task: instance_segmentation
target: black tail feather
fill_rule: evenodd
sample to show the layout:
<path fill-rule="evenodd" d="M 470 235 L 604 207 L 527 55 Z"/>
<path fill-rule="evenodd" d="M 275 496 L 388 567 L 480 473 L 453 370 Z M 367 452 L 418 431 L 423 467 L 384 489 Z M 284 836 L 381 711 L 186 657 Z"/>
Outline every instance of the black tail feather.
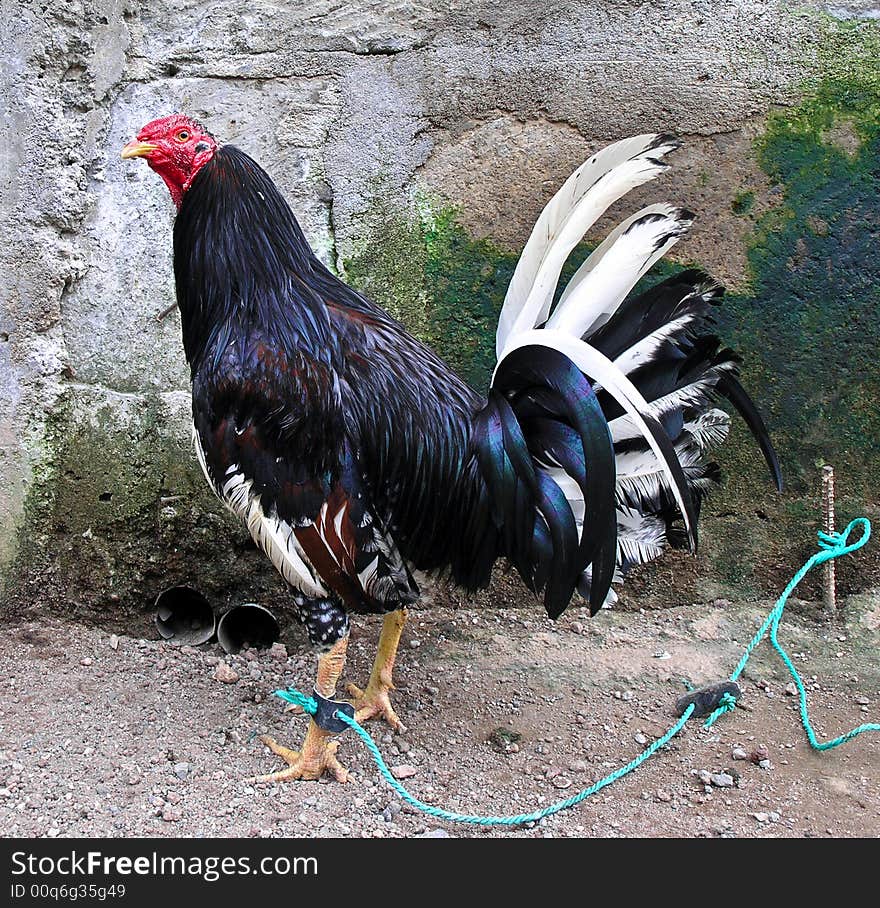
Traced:
<path fill-rule="evenodd" d="M 478 459 L 492 499 L 493 516 L 501 532 L 508 557 L 530 589 L 543 593 L 547 614 L 557 618 L 566 608 L 586 566 L 593 564 L 594 580 L 591 590 L 591 610 L 598 610 L 608 593 L 613 575 L 616 542 L 614 454 L 607 423 L 589 382 L 567 357 L 554 349 L 538 346 L 520 348 L 505 356 L 498 367 L 486 410 L 479 414 L 475 434 Z M 548 471 L 553 464 L 566 471 L 579 488 L 590 516 L 579 536 L 572 509 L 563 492 Z"/>
<path fill-rule="evenodd" d="M 778 491 L 783 491 L 783 483 L 779 461 L 763 419 L 753 402 L 736 377 L 730 374 L 726 374 L 721 376 L 716 386 L 717 391 L 733 405 L 745 421 L 760 447 Z"/>

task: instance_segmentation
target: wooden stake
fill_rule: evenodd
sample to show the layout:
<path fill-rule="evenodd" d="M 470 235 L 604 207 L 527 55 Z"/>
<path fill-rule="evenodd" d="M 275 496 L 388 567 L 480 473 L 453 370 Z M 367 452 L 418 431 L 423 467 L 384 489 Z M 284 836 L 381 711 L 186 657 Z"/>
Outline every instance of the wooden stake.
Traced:
<path fill-rule="evenodd" d="M 832 535 L 835 531 L 834 480 L 834 468 L 830 465 L 825 465 L 822 471 L 822 492 L 823 530 Z M 823 599 L 825 612 L 830 617 L 834 617 L 836 613 L 836 584 L 835 561 L 831 559 L 824 563 L 824 580 Z"/>

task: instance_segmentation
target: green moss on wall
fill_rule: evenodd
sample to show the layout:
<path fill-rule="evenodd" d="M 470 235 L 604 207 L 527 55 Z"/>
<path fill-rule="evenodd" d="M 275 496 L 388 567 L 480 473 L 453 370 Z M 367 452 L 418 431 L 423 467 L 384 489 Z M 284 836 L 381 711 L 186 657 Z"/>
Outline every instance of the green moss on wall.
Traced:
<path fill-rule="evenodd" d="M 789 484 L 802 491 L 813 484 L 817 465 L 826 460 L 836 463 L 870 496 L 880 462 L 880 375 L 876 360 L 880 341 L 880 245 L 880 29 L 871 24 L 829 26 L 820 58 L 824 69 L 798 106 L 772 114 L 757 148 L 758 160 L 773 182 L 776 205 L 758 221 L 749 254 L 753 280 L 748 293 L 729 295 L 724 329 L 748 358 L 751 379 L 779 438 Z"/>

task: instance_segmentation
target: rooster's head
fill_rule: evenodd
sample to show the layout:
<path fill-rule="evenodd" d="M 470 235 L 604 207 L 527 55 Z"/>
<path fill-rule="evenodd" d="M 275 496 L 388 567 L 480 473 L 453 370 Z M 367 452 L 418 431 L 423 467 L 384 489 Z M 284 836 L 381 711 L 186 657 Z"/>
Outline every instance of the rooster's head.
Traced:
<path fill-rule="evenodd" d="M 199 171 L 213 156 L 218 146 L 216 140 L 196 121 L 181 114 L 176 114 L 154 120 L 143 127 L 135 139 L 123 147 L 121 154 L 122 159 L 144 157 L 149 166 L 160 175 L 168 187 L 175 204 L 179 209 L 184 195 Z"/>

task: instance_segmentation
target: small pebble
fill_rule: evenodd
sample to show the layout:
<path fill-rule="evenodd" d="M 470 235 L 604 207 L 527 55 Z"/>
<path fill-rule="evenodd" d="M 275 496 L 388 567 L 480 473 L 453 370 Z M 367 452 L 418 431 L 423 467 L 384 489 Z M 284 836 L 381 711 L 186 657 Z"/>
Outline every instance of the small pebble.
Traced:
<path fill-rule="evenodd" d="M 749 759 L 749 754 L 744 748 L 740 747 L 734 747 L 731 753 L 732 759 L 744 761 Z"/>
<path fill-rule="evenodd" d="M 715 773 L 710 775 L 711 784 L 716 787 L 723 788 L 733 787 L 734 783 L 734 779 L 732 775 L 723 772 L 721 773 Z"/>
<path fill-rule="evenodd" d="M 789 682 L 784 689 L 785 694 L 793 697 L 798 695 L 798 690 L 796 686 L 793 682 Z"/>
<path fill-rule="evenodd" d="M 229 684 L 236 683 L 241 676 L 225 662 L 220 662 L 217 667 L 214 673 L 214 679 L 222 683 Z"/>
<path fill-rule="evenodd" d="M 421 641 L 417 639 L 411 639 L 409 642 L 409 647 L 412 649 L 418 649 L 421 645 Z"/>
<path fill-rule="evenodd" d="M 269 651 L 269 656 L 276 661 L 286 661 L 288 658 L 288 654 L 286 646 L 281 643 L 273 643 Z"/>
<path fill-rule="evenodd" d="M 188 777 L 190 770 L 190 764 L 186 762 L 178 762 L 173 767 L 173 772 L 179 779 L 184 780 Z"/>
<path fill-rule="evenodd" d="M 109 639 L 109 645 L 112 650 L 117 650 L 119 646 L 119 639 L 116 634 L 112 634 Z"/>
<path fill-rule="evenodd" d="M 756 765 L 760 765 L 762 761 L 769 761 L 769 751 L 762 744 L 754 749 L 749 756 L 749 760 Z"/>
<path fill-rule="evenodd" d="M 92 658 L 88 657 L 85 657 L 80 660 L 80 664 L 84 666 L 90 666 L 94 663 L 93 662 Z"/>
<path fill-rule="evenodd" d="M 770 811 L 766 812 L 763 811 L 752 813 L 752 815 L 759 823 L 778 822 L 780 818 L 780 814 L 775 811 Z"/>
<path fill-rule="evenodd" d="M 671 802 L 672 798 L 671 794 L 664 790 L 658 790 L 655 796 L 658 801 L 666 803 Z"/>
<path fill-rule="evenodd" d="M 642 732 L 638 732 L 634 737 L 635 742 L 640 745 L 646 745 L 649 739 Z"/>
<path fill-rule="evenodd" d="M 439 829 L 431 829 L 416 836 L 416 838 L 449 838 L 450 834 L 443 829 L 437 828 Z"/>
<path fill-rule="evenodd" d="M 400 780 L 410 778 L 417 774 L 416 768 L 407 764 L 400 764 L 389 768 L 394 778 Z"/>

